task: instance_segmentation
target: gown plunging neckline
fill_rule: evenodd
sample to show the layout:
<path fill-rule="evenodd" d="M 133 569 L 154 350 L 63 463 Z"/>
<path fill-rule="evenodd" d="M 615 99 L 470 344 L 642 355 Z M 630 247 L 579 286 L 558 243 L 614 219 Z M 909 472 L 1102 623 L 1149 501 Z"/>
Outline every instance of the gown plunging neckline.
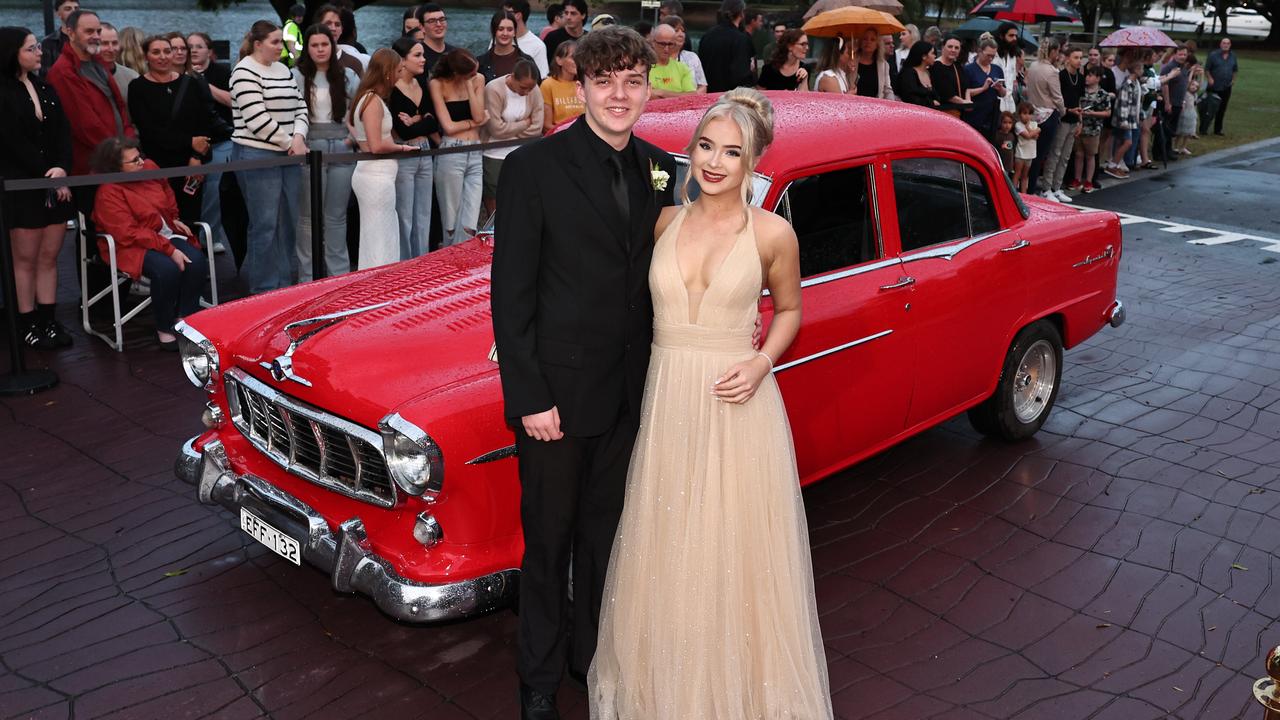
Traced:
<path fill-rule="evenodd" d="M 681 266 L 679 254 L 679 244 L 684 221 L 690 210 L 685 207 L 679 210 L 676 217 L 672 222 L 672 255 L 678 280 L 683 290 L 688 322 L 691 325 L 697 325 L 702 304 L 707 295 L 712 290 L 719 275 L 741 243 L 744 236 L 752 235 L 753 221 L 750 208 L 747 208 L 747 219 L 742 229 L 736 235 L 728 250 L 712 272 L 707 284 L 699 296 L 697 306 L 693 306 L 693 294 L 685 280 L 685 275 Z"/>

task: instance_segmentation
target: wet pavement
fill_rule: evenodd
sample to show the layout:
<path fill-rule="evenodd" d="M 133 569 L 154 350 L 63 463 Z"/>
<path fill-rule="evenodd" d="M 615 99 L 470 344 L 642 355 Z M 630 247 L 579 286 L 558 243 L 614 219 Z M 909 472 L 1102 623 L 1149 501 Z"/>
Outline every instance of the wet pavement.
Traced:
<path fill-rule="evenodd" d="M 1273 586 L 1280 529 L 1280 256 L 1265 239 L 1280 237 L 1268 190 L 1280 176 L 1276 152 L 1194 166 L 1094 194 L 1088 204 L 1128 211 L 1121 288 L 1130 321 L 1069 352 L 1058 406 L 1038 437 L 1016 446 L 983 439 L 960 417 L 805 491 L 834 705 L 840 718 L 1093 718 L 1119 720 L 1262 717 L 1249 691 L 1267 649 L 1280 641 L 1280 595 Z M 514 615 L 508 610 L 464 622 L 425 627 L 396 624 L 362 598 L 335 595 L 321 571 L 281 560 L 240 532 L 229 514 L 201 504 L 171 472 L 178 445 L 200 429 L 201 394 L 185 381 L 174 357 L 151 349 L 144 330 L 135 329 L 123 355 L 80 336 L 72 350 L 44 358 L 63 378 L 55 391 L 0 401 L 0 665 L 0 717 L 79 718 L 277 717 L 515 718 Z M 560 696 L 567 718 L 586 718 L 585 697 L 567 684 Z M 1193 245 L 1230 231 L 1262 238 Z"/>

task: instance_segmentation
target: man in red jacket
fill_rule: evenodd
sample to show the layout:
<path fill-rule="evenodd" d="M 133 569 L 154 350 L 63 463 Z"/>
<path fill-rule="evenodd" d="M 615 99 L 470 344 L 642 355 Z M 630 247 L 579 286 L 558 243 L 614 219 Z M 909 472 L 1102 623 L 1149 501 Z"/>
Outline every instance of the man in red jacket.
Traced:
<path fill-rule="evenodd" d="M 94 11 L 78 9 L 66 17 L 68 40 L 63 47 L 61 55 L 49 70 L 46 79 L 54 88 L 62 102 L 71 129 L 72 141 L 72 175 L 88 174 L 89 162 L 95 148 L 105 139 L 118 136 L 135 137 L 136 133 L 129 120 L 126 105 L 110 72 L 97 58 L 101 41 L 101 22 Z M 86 221 L 81 229 L 93 248 L 96 233 L 92 218 L 97 186 L 85 186 L 71 189 L 76 208 Z M 110 274 L 97 266 L 90 266 L 89 285 L 91 293 L 106 286 Z"/>
<path fill-rule="evenodd" d="M 101 25 L 96 12 L 80 9 L 70 14 L 66 21 L 70 33 L 61 55 L 49 71 L 47 78 L 62 102 L 71 127 L 73 142 L 73 174 L 86 174 L 89 170 L 89 159 L 97 145 L 108 137 L 137 135 L 128 118 L 127 108 L 112 76 L 97 58 L 100 49 Z"/>

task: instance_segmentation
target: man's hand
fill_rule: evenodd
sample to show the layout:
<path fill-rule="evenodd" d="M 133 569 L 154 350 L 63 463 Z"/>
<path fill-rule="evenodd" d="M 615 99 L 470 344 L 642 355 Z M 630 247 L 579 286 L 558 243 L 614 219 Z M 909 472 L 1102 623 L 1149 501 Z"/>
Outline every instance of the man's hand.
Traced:
<path fill-rule="evenodd" d="M 560 419 L 557 407 L 553 406 L 550 410 L 535 414 L 523 416 L 521 420 L 524 429 L 527 434 L 537 440 L 547 442 L 563 438 L 563 434 L 560 429 Z"/>

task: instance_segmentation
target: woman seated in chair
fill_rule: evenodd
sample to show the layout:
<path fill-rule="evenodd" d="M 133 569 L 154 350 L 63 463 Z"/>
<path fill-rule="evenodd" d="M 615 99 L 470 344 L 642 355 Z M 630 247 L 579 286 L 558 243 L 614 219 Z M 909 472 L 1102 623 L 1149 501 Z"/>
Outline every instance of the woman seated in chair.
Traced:
<path fill-rule="evenodd" d="M 178 208 L 170 185 L 163 178 L 133 182 L 104 184 L 97 192 L 93 218 L 100 233 L 110 234 L 115 242 L 117 268 L 137 281 L 142 276 L 149 278 L 158 341 L 161 349 L 172 351 L 177 349 L 174 325 L 177 320 L 198 310 L 201 293 L 208 273 L 208 264 L 190 228 L 178 219 Z M 104 140 L 96 149 L 90 162 L 94 173 L 131 172 L 158 168 L 154 162 L 143 158 L 136 139 L 117 137 Z M 102 259 L 110 258 L 105 238 L 98 238 Z"/>

